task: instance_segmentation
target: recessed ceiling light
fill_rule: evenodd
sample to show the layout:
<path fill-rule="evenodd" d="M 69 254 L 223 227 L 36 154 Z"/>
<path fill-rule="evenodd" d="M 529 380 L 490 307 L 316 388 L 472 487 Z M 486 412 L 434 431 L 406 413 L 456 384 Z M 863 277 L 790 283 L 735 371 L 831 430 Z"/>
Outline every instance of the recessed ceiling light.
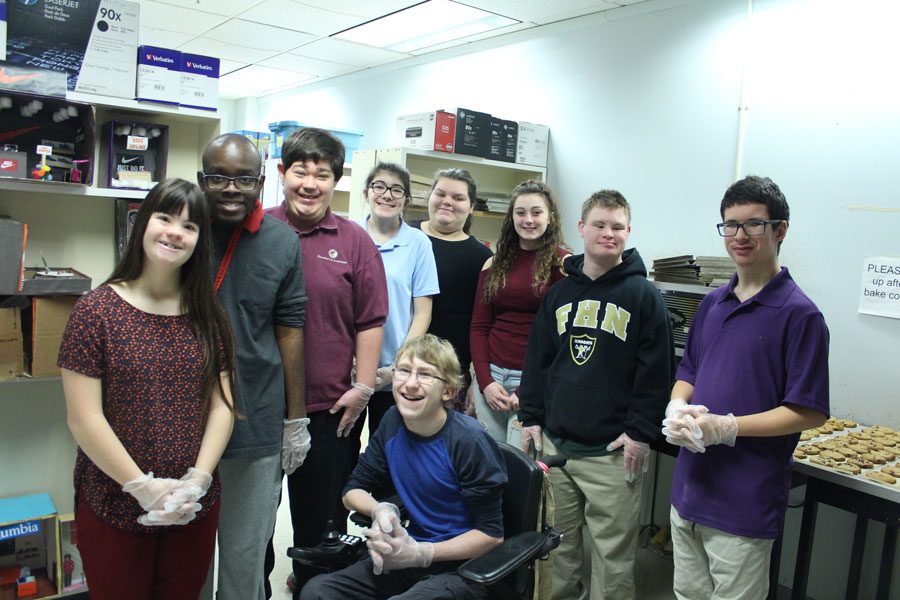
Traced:
<path fill-rule="evenodd" d="M 453 40 L 519 23 L 519 21 L 492 13 L 460 4 L 451 0 L 429 0 L 419 4 L 338 33 L 330 37 L 405 53 L 411 52 Z"/>

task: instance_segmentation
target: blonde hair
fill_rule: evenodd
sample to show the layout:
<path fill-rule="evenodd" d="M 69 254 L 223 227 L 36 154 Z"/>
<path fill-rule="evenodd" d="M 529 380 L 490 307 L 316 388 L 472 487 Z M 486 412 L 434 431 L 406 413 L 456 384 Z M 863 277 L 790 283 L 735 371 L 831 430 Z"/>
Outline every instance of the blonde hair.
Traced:
<path fill-rule="evenodd" d="M 395 358 L 395 365 L 405 358 L 410 359 L 416 358 L 433 366 L 439 372 L 435 374 L 446 380 L 449 389 L 458 390 L 462 383 L 462 377 L 460 364 L 453 346 L 447 341 L 432 334 L 425 335 L 408 340 L 398 349 Z"/>

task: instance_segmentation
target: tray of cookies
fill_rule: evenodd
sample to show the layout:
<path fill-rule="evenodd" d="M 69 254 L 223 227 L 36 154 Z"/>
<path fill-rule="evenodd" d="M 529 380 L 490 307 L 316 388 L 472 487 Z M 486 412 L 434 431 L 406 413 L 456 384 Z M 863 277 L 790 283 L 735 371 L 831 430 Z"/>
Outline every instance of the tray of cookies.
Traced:
<path fill-rule="evenodd" d="M 793 453 L 795 464 L 802 473 L 804 465 L 836 474 L 854 481 L 852 487 L 874 493 L 878 496 L 900 501 L 900 432 L 882 425 L 862 426 L 853 421 L 831 417 L 819 428 L 802 431 L 798 445 Z M 833 481 L 846 485 L 850 482 L 842 478 Z"/>

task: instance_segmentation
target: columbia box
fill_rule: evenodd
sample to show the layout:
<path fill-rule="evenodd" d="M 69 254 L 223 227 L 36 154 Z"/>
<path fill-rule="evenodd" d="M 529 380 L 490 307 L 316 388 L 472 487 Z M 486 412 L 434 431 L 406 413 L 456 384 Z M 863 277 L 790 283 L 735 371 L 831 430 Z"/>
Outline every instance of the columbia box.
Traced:
<path fill-rule="evenodd" d="M 136 64 L 134 59 L 138 41 L 139 3 L 121 0 L 17 0 L 8 3 L 7 61 L 16 64 L 29 65 L 66 73 L 68 77 L 68 89 L 78 92 L 120 97 L 132 99 L 134 95 Z"/>
<path fill-rule="evenodd" d="M 452 153 L 454 149 L 456 128 L 456 114 L 439 110 L 431 112 L 404 115 L 397 118 L 397 126 L 399 142 L 401 146 L 431 151 L 438 151 Z"/>

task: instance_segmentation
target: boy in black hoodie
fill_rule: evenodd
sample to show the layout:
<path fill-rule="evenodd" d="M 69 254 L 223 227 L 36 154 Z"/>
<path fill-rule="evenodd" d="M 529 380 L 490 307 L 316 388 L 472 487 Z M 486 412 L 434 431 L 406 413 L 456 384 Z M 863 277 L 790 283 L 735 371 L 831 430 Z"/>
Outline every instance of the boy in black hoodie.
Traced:
<path fill-rule="evenodd" d="M 584 241 L 585 254 L 570 257 L 563 263 L 568 277 L 554 285 L 545 297 L 530 334 L 520 390 L 519 419 L 523 422 L 522 444 L 526 453 L 532 445 L 548 454 L 561 453 L 569 458 L 566 468 L 550 471 L 554 494 L 556 526 L 567 534 L 563 543 L 553 554 L 553 599 L 634 599 L 633 567 L 637 538 L 642 473 L 648 469 L 649 443 L 658 436 L 658 423 L 667 403 L 671 377 L 673 343 L 667 311 L 658 291 L 646 280 L 646 269 L 636 249 L 624 250 L 630 231 L 630 205 L 618 191 L 604 190 L 594 194 L 583 204 L 579 231 Z M 586 527 L 592 548 L 591 582 L 589 589 L 581 581 L 583 531 Z"/>

